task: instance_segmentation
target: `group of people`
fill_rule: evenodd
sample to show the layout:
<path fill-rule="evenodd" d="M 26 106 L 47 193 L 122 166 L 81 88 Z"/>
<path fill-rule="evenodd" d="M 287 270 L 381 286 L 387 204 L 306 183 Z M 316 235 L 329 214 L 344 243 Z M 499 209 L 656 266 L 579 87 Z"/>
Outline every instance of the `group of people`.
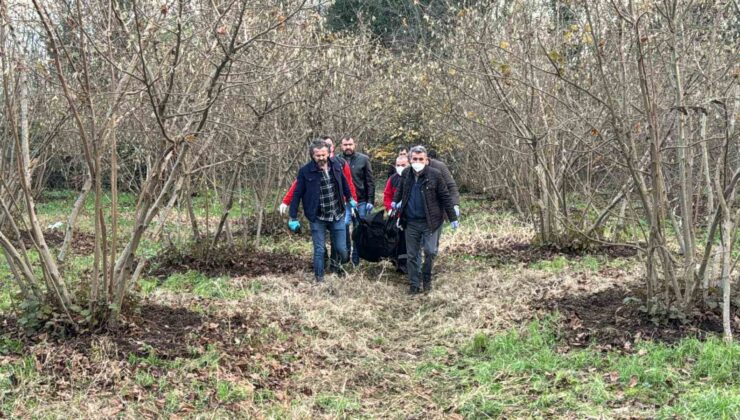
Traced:
<path fill-rule="evenodd" d="M 350 227 L 356 228 L 359 220 L 368 217 L 374 208 L 375 186 L 371 162 L 368 156 L 356 151 L 357 142 L 348 136 L 341 139 L 342 156 L 335 155 L 334 143 L 331 137 L 325 136 L 311 142 L 308 150 L 311 160 L 298 171 L 298 175 L 283 199 L 279 209 L 281 214 L 289 213 L 288 228 L 294 232 L 299 231 L 298 208 L 302 203 L 305 217 L 309 222 L 313 245 L 313 270 L 316 281 L 322 282 L 326 271 L 344 274 L 342 264 L 351 261 L 354 266 L 359 264 L 358 246 L 350 240 Z M 446 165 L 432 156 L 422 145 L 409 148 L 401 147 L 394 163 L 389 170 L 384 192 L 384 206 L 390 217 L 397 218 L 399 227 L 403 230 L 396 260 L 397 269 L 408 274 L 410 286 L 409 293 L 416 294 L 431 291 L 433 262 L 437 254 L 443 222 L 448 219 L 453 230 L 458 228 L 460 214 L 458 189 Z M 325 267 L 327 230 L 331 239 L 329 266 Z"/>

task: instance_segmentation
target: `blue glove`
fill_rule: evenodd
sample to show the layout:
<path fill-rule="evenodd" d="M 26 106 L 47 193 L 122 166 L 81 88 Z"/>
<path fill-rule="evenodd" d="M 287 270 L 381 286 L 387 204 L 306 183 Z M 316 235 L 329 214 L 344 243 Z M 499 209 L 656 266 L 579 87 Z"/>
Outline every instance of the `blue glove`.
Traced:
<path fill-rule="evenodd" d="M 459 223 L 456 219 L 456 221 L 452 221 L 450 225 L 453 230 L 457 229 L 459 227 Z"/>
<path fill-rule="evenodd" d="M 456 215 L 457 218 L 461 217 L 460 216 L 460 209 L 459 205 L 455 205 L 454 207 L 454 211 Z"/>
<path fill-rule="evenodd" d="M 374 206 L 372 204 L 368 203 L 366 205 L 366 211 L 368 214 L 371 213 L 374 208 Z"/>
<path fill-rule="evenodd" d="M 289 219 L 288 225 L 289 229 L 293 232 L 295 232 L 299 229 L 300 225 L 300 223 L 298 220 L 292 219 L 290 221 Z"/>
<path fill-rule="evenodd" d="M 352 209 L 356 209 L 357 207 L 357 202 L 355 200 L 351 198 L 349 201 L 349 203 Z"/>

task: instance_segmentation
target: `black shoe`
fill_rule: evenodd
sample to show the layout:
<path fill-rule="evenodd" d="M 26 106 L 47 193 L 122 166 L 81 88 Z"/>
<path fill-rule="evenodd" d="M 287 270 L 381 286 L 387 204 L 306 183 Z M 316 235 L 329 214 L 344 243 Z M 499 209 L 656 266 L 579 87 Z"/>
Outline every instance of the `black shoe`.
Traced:
<path fill-rule="evenodd" d="M 423 288 L 423 293 L 428 293 L 432 291 L 432 286 L 431 282 L 427 282 L 429 283 L 424 283 Z"/>
<path fill-rule="evenodd" d="M 409 295 L 417 295 L 421 293 L 421 290 L 417 287 L 411 286 L 407 293 Z"/>

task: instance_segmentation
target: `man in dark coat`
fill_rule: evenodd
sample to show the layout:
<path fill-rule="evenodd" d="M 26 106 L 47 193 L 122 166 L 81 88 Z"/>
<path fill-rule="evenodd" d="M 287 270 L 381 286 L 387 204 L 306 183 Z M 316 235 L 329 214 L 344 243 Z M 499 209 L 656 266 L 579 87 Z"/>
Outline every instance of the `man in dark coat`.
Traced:
<path fill-rule="evenodd" d="M 290 219 L 287 226 L 293 231 L 297 231 L 300 226 L 297 216 L 299 202 L 302 202 L 305 216 L 309 221 L 313 244 L 313 265 L 315 278 L 320 283 L 324 278 L 324 261 L 326 234 L 327 228 L 330 232 L 332 243 L 336 252 L 336 258 L 331 260 L 332 268 L 337 271 L 341 271 L 341 263 L 347 259 L 345 215 L 345 202 L 349 203 L 352 207 L 356 207 L 356 203 L 352 197 L 347 181 L 342 171 L 342 167 L 338 161 L 330 159 L 328 146 L 324 141 L 319 139 L 309 146 L 309 152 L 313 160 L 301 168 L 298 172 L 296 186 L 289 210 Z"/>
<path fill-rule="evenodd" d="M 343 156 L 349 165 L 357 197 L 358 204 L 357 209 L 360 218 L 364 219 L 367 215 L 371 213 L 374 207 L 375 195 L 375 187 L 372 166 L 369 157 L 362 153 L 356 152 L 356 142 L 352 137 L 346 136 L 341 141 L 341 147 L 343 152 Z M 357 249 L 352 247 L 349 234 L 349 227 L 347 227 L 347 249 L 352 248 L 351 253 L 352 262 L 355 266 L 359 264 L 359 254 Z M 352 227 L 356 227 L 359 221 L 355 220 Z"/>
<path fill-rule="evenodd" d="M 400 223 L 404 229 L 408 259 L 407 266 L 410 284 L 409 294 L 417 294 L 423 291 L 431 291 L 433 262 L 438 252 L 438 241 L 445 215 L 451 223 L 452 229 L 457 229 L 459 224 L 452 199 L 441 172 L 429 166 L 426 148 L 416 145 L 409 152 L 411 167 L 404 170 L 401 181 L 393 199 L 392 208 L 400 212 Z"/>
<path fill-rule="evenodd" d="M 441 172 L 443 179 L 447 187 L 454 205 L 455 212 L 458 218 L 460 217 L 460 198 L 459 191 L 458 187 L 451 174 L 451 172 L 446 164 L 436 158 L 429 158 L 429 166 L 438 170 Z"/>

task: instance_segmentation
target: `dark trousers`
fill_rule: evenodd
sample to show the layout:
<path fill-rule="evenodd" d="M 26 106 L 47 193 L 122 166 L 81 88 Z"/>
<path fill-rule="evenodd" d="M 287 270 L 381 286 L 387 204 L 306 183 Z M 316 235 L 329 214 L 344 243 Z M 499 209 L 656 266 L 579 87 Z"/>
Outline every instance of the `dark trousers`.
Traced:
<path fill-rule="evenodd" d="M 407 262 L 407 268 L 411 288 L 416 289 L 431 287 L 433 263 L 438 251 L 439 238 L 442 228 L 441 226 L 435 230 L 431 231 L 425 220 L 419 221 L 413 220 L 409 220 L 405 228 L 406 253 L 408 257 Z M 422 260 L 422 252 L 423 254 L 423 263 Z"/>
<path fill-rule="evenodd" d="M 401 271 L 406 272 L 407 260 L 408 257 L 406 247 L 405 233 L 401 232 L 399 235 L 398 240 L 396 247 L 396 253 L 395 258 L 396 268 Z"/>
<path fill-rule="evenodd" d="M 350 226 L 348 223 L 346 230 L 347 248 L 351 258 L 352 262 L 355 266 L 359 264 L 359 252 L 356 244 L 351 237 Z M 357 206 L 357 214 L 359 218 L 364 219 L 368 216 L 367 207 L 368 203 L 364 202 L 360 202 Z M 351 219 L 352 232 L 359 224 L 359 219 Z"/>

